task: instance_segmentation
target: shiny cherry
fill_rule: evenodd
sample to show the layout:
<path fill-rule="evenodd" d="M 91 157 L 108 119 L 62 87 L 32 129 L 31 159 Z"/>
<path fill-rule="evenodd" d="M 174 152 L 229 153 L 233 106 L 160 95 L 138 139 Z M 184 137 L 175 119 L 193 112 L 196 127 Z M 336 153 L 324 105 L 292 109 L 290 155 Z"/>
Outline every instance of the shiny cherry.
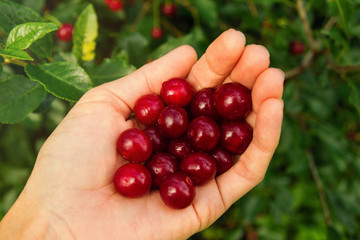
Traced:
<path fill-rule="evenodd" d="M 158 27 L 155 27 L 151 29 L 151 35 L 153 39 L 160 39 L 162 38 L 164 34 L 163 29 L 162 29 Z"/>
<path fill-rule="evenodd" d="M 162 12 L 165 16 L 170 17 L 172 17 L 176 15 L 177 11 L 177 5 L 176 5 L 172 3 L 167 3 L 165 2 L 161 7 Z"/>
<path fill-rule="evenodd" d="M 201 116 L 192 120 L 189 124 L 187 132 L 187 135 L 190 145 L 194 150 L 207 152 L 212 150 L 216 146 L 219 141 L 220 137 L 220 130 L 216 122 L 210 118 L 205 116 Z"/>
<path fill-rule="evenodd" d="M 221 86 L 215 91 L 214 95 L 214 99 L 215 107 L 217 111 L 223 118 L 231 120 L 236 120 L 244 118 L 250 113 L 252 107 L 251 94 L 249 90 L 246 87 L 239 83 L 226 83 Z"/>
<path fill-rule="evenodd" d="M 136 119 L 141 123 L 146 125 L 150 125 L 155 124 L 157 120 L 161 110 L 165 107 L 163 102 L 162 101 L 159 96 L 152 94 L 148 94 L 141 97 L 135 102 L 134 109 L 134 114 Z"/>
<path fill-rule="evenodd" d="M 228 151 L 221 147 L 217 147 L 209 153 L 211 154 L 209 155 L 213 156 L 216 161 L 216 175 L 219 175 L 225 172 L 232 167 L 233 163 L 233 158 L 232 154 Z"/>
<path fill-rule="evenodd" d="M 177 159 L 181 159 L 185 158 L 188 154 L 192 152 L 192 150 L 188 141 L 187 137 L 182 137 L 178 138 L 169 140 L 167 148 L 167 152 L 171 154 L 177 158 Z"/>
<path fill-rule="evenodd" d="M 191 102 L 194 92 L 194 91 L 192 87 L 189 82 L 188 83 L 185 79 L 179 78 L 173 78 L 166 81 L 162 84 L 162 89 L 161 87 L 160 95 L 163 101 L 168 105 L 176 105 L 183 106 L 183 107 L 187 105 Z"/>
<path fill-rule="evenodd" d="M 117 144 L 117 149 L 122 157 L 130 162 L 139 163 L 145 162 L 150 156 L 152 152 L 152 143 L 146 133 L 139 129 L 135 128 L 130 128 L 121 133 L 118 139 Z"/>
<path fill-rule="evenodd" d="M 115 188 L 118 192 L 124 196 L 132 198 L 139 197 L 144 195 L 149 192 L 151 187 L 152 183 L 151 175 L 147 168 L 142 165 L 133 163 L 128 163 L 121 166 L 116 172 L 113 179 Z"/>
<path fill-rule="evenodd" d="M 67 42 L 72 40 L 73 30 L 73 26 L 69 23 L 65 23 L 61 25 L 61 26 L 57 32 L 57 36 L 60 41 Z"/>
<path fill-rule="evenodd" d="M 214 99 L 213 95 L 216 89 L 212 88 L 205 88 L 201 90 L 197 92 L 196 92 L 191 103 L 191 113 L 195 116 L 205 116 L 213 118 L 215 120 L 219 119 L 219 115 L 216 110 L 214 104 Z"/>
<path fill-rule="evenodd" d="M 187 128 L 188 124 L 188 117 L 185 109 L 179 106 L 175 105 L 171 105 L 164 108 L 160 113 L 158 120 L 158 129 L 161 135 L 168 138 L 177 138 L 183 135 L 185 132 Z"/>
<path fill-rule="evenodd" d="M 242 154 L 247 148 L 252 140 L 253 134 L 253 130 L 251 126 L 247 123 L 245 121 L 239 120 L 237 121 L 225 121 L 225 122 L 221 124 L 220 129 L 221 134 L 220 138 L 220 142 L 221 146 L 232 153 L 237 154 Z"/>
<path fill-rule="evenodd" d="M 152 187 L 156 189 L 158 189 L 162 180 L 168 175 L 177 171 L 179 167 L 179 163 L 177 159 L 173 156 L 170 154 L 162 152 L 157 154 L 153 156 L 147 161 L 145 165 L 150 172 L 152 177 Z"/>
<path fill-rule="evenodd" d="M 122 10 L 124 5 L 122 0 L 104 0 L 105 3 L 111 11 L 116 12 Z"/>
<path fill-rule="evenodd" d="M 195 188 L 193 183 L 190 177 L 186 174 L 182 172 L 177 172 L 172 174 L 171 174 L 164 179 L 160 185 L 159 190 L 162 201 L 168 206 L 175 209 L 181 209 L 185 208 L 190 205 L 195 197 Z"/>
<path fill-rule="evenodd" d="M 216 163 L 214 158 L 208 154 L 203 152 L 194 152 L 196 153 L 191 153 L 185 158 L 181 160 L 180 167 L 181 171 L 185 172 L 191 178 L 195 185 L 202 185 L 208 182 L 212 179 L 213 179 L 216 173 Z"/>
<path fill-rule="evenodd" d="M 153 154 L 161 152 L 165 152 L 167 148 L 167 139 L 160 134 L 156 126 L 151 126 L 144 130 L 143 130 L 148 136 L 152 143 L 152 152 Z"/>

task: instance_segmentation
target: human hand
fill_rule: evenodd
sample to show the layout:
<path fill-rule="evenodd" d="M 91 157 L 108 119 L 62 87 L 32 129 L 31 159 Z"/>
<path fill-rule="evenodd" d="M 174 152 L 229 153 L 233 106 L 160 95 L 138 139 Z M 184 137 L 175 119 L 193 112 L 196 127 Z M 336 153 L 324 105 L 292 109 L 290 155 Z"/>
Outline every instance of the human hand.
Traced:
<path fill-rule="evenodd" d="M 45 238 L 76 239 L 185 239 L 209 226 L 217 219 L 238 199 L 261 182 L 278 143 L 281 129 L 283 103 L 281 99 L 283 88 L 284 75 L 279 69 L 269 68 L 269 54 L 264 47 L 257 45 L 245 45 L 245 36 L 234 30 L 228 30 L 218 37 L 209 47 L 204 55 L 198 60 L 195 52 L 190 46 L 182 46 L 172 51 L 163 57 L 118 80 L 104 84 L 89 91 L 82 97 L 47 140 L 41 149 L 32 173 L 21 195 L 0 224 L 0 240 L 9 236 L 13 239 L 40 239 Z M 121 132 L 137 124 L 130 116 L 135 101 L 141 96 L 150 93 L 160 94 L 161 83 L 173 77 L 186 78 L 197 90 L 207 87 L 216 87 L 227 81 L 240 82 L 252 91 L 253 110 L 246 120 L 254 129 L 253 139 L 249 147 L 239 158 L 232 168 L 203 186 L 196 187 L 196 197 L 189 207 L 179 210 L 172 209 L 163 204 L 158 192 L 154 191 L 142 197 L 133 199 L 124 197 L 117 193 L 113 185 L 113 176 L 118 167 L 125 163 L 116 151 L 116 141 Z"/>

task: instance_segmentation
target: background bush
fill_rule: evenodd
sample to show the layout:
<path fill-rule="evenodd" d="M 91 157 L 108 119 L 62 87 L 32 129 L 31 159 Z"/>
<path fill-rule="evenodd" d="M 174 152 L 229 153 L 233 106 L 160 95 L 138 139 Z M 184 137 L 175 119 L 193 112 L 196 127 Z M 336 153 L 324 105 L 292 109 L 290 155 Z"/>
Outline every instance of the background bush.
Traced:
<path fill-rule="evenodd" d="M 360 0 L 296 0 L 246 0 L 174 0 L 178 10 L 174 17 L 163 16 L 161 6 L 165 1 L 155 1 L 126 0 L 121 11 L 111 11 L 102 0 L 0 0 L 0 123 L 0 161 L 0 219 L 4 216 L 21 191 L 29 176 L 41 145 L 82 94 L 90 88 L 126 75 L 147 62 L 155 59 L 179 45 L 190 43 L 201 57 L 209 44 L 225 29 L 234 28 L 243 31 L 249 43 L 261 44 L 269 49 L 271 56 L 271 66 L 283 69 L 286 73 L 284 97 L 285 111 L 281 140 L 267 174 L 263 182 L 231 207 L 229 211 L 209 228 L 195 235 L 190 239 L 360 239 L 360 93 Z M 14 27 L 27 22 L 44 22 L 41 32 L 38 24 L 30 25 L 44 36 L 30 36 L 23 42 L 16 37 L 12 43 L 9 38 Z M 73 42 L 65 43 L 58 40 L 55 31 L 64 21 L 76 25 Z M 63 73 L 55 73 L 55 86 L 50 86 L 48 72 L 63 68 L 85 81 L 85 85 L 77 87 L 76 76 L 65 77 Z M 292 54 L 290 44 L 295 41 L 305 44 L 305 53 Z M 152 38 L 150 32 L 153 27 L 161 27 L 165 34 L 160 40 Z M 58 83 L 65 78 L 67 86 Z"/>

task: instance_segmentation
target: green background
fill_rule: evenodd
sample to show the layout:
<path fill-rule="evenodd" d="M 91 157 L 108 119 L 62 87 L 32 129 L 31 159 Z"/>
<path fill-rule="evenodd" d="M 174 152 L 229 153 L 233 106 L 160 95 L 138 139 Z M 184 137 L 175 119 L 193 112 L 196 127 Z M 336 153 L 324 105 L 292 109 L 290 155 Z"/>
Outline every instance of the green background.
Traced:
<path fill-rule="evenodd" d="M 309 0 L 305 1 L 275 0 L 236 0 L 232 1 L 208 0 L 177 0 L 178 12 L 174 17 L 168 18 L 159 12 L 159 6 L 165 1 L 147 1 L 131 0 L 125 1 L 124 11 L 111 12 L 101 0 L 86 1 L 82 0 L 55 1 L 37 0 L 16 0 L 16 2 L 30 7 L 47 20 L 74 23 L 81 12 L 90 3 L 94 4 L 99 26 L 95 61 L 81 64 L 97 85 L 113 79 L 105 74 L 113 69 L 112 63 L 125 59 L 127 63 L 119 74 L 124 74 L 160 56 L 180 44 L 190 44 L 195 48 L 199 56 L 203 54 L 209 44 L 223 31 L 229 28 L 241 30 L 246 36 L 248 44 L 263 44 L 271 53 L 271 66 L 283 69 L 286 73 L 284 96 L 285 110 L 281 141 L 263 182 L 233 205 L 217 222 L 207 229 L 190 238 L 197 239 L 360 239 L 360 69 L 360 0 Z M 0 219 L 4 216 L 23 188 L 30 174 L 41 145 L 74 104 L 46 93 L 40 106 L 19 123 L 8 125 L 0 124 Z M 51 61 L 70 59 L 72 43 L 64 43 L 56 40 L 56 34 L 52 32 L 53 45 Z M 0 56 L 0 73 L 25 75 L 21 67 L 4 63 Z M 306 47 L 305 53 L 298 55 L 292 54 L 289 49 L 291 41 L 302 41 Z M 149 32 L 156 23 L 162 27 L 165 34 L 161 40 L 152 39 Z M 0 29 L 0 46 L 5 46 L 7 33 Z M 7 14 L 0 9 L 0 19 L 6 18 Z M 106 61 L 107 65 L 97 66 Z"/>

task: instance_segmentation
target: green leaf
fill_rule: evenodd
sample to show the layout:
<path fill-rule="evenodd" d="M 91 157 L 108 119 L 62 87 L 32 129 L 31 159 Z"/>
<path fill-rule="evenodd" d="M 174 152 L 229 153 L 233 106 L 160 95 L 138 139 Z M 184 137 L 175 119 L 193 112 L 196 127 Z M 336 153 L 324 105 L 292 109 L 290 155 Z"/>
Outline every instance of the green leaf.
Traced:
<path fill-rule="evenodd" d="M 349 85 L 351 89 L 351 91 L 349 97 L 349 102 L 354 106 L 358 113 L 359 115 L 360 113 L 360 84 L 355 84 L 357 83 L 350 82 Z"/>
<path fill-rule="evenodd" d="M 33 60 L 33 59 L 26 51 L 17 49 L 0 49 L 0 55 L 1 55 L 7 58 L 13 58 L 23 60 Z"/>
<path fill-rule="evenodd" d="M 94 86 L 97 86 L 107 82 L 115 80 L 127 75 L 136 70 L 135 66 L 129 65 L 128 65 L 124 59 L 116 58 L 118 59 L 105 59 L 101 65 L 95 67 L 89 71 L 88 71 L 92 81 L 94 84 Z"/>
<path fill-rule="evenodd" d="M 30 8 L 7 0 L 0 0 L 0 29 L 2 29 L 5 33 L 9 34 L 11 30 L 12 29 L 16 26 L 23 23 L 30 22 L 38 22 L 42 21 L 42 19 L 40 15 Z"/>
<path fill-rule="evenodd" d="M 341 21 L 342 26 L 344 31 L 347 36 L 348 38 L 349 36 L 349 20 L 351 17 L 351 10 L 352 12 L 351 3 L 347 0 L 335 0 L 335 1 L 338 11 Z"/>
<path fill-rule="evenodd" d="M 44 21 L 40 15 L 30 8 L 7 0 L 0 0 L 0 30 L 2 29 L 8 35 L 12 29 L 18 25 L 23 23 L 30 22 L 42 22 Z M 35 53 L 39 60 L 46 59 L 50 58 L 52 53 L 52 41 L 50 36 L 46 34 L 46 36 L 39 40 L 35 42 L 31 45 L 30 50 Z"/>
<path fill-rule="evenodd" d="M 218 19 L 218 9 L 214 0 L 195 0 L 191 2 L 197 9 L 202 20 L 204 22 L 208 25 L 212 27 L 215 27 L 217 23 Z"/>
<path fill-rule="evenodd" d="M 183 37 L 171 39 L 163 44 L 161 45 L 150 54 L 150 58 L 153 60 L 154 60 L 166 54 L 172 50 L 182 45 L 189 44 L 193 44 L 194 40 L 194 35 L 192 34 L 188 34 L 184 36 Z"/>
<path fill-rule="evenodd" d="M 31 8 L 37 12 L 39 12 L 40 13 L 43 9 L 45 5 L 45 0 L 23 0 L 22 3 L 22 4 Z"/>
<path fill-rule="evenodd" d="M 122 32 L 119 37 L 119 43 L 120 47 L 128 53 L 129 58 L 129 62 L 137 67 L 139 67 L 146 63 L 146 55 L 148 51 L 148 47 L 149 43 L 147 39 L 141 34 L 138 32 Z"/>
<path fill-rule="evenodd" d="M 96 42 L 95 41 L 98 35 L 98 26 L 97 17 L 93 5 L 89 4 L 81 13 L 75 25 L 73 33 L 73 47 L 72 51 L 79 62 L 82 60 L 86 61 L 90 61 L 94 59 L 95 55 Z"/>
<path fill-rule="evenodd" d="M 6 78 L 3 73 L 0 83 L 0 122 L 5 123 L 14 123 L 19 122 L 25 119 L 25 117 L 39 106 L 45 97 L 45 92 L 43 87 L 38 83 L 31 81 L 24 76 L 20 75 L 12 75 Z"/>
<path fill-rule="evenodd" d="M 38 81 L 43 84 L 46 90 L 50 92 L 54 95 L 61 98 L 71 101 L 76 101 L 88 90 L 93 86 L 89 77 L 83 69 L 78 65 L 71 62 L 52 62 L 54 63 L 37 65 L 35 66 L 30 64 L 26 65 L 25 70 L 28 76 L 33 80 Z"/>
<path fill-rule="evenodd" d="M 337 231 L 335 227 L 331 226 L 328 226 L 327 229 L 327 240 L 339 240 L 343 239 L 339 232 Z"/>
<path fill-rule="evenodd" d="M 18 25 L 14 28 L 11 31 L 7 39 L 6 48 L 17 49 L 25 49 L 29 48 L 32 43 L 37 40 L 43 37 L 47 34 L 58 29 L 58 27 L 56 24 L 52 23 L 28 22 L 30 23 L 26 23 Z"/>

